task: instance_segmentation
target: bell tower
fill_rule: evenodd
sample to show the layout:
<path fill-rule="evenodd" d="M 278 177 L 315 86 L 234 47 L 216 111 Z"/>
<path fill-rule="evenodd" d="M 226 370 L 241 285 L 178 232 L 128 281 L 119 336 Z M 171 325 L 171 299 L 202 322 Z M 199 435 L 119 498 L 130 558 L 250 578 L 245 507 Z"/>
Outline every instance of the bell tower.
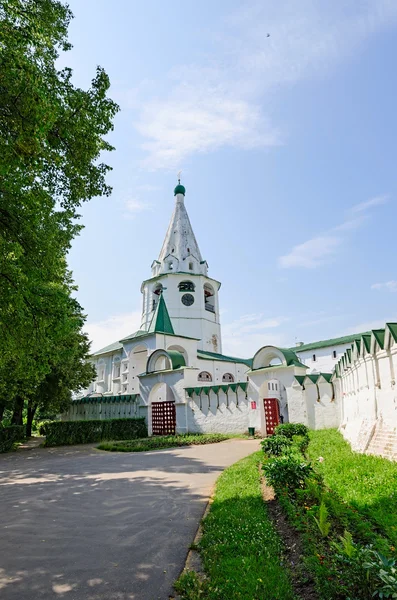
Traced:
<path fill-rule="evenodd" d="M 202 258 L 185 205 L 185 188 L 178 179 L 178 185 L 174 188 L 175 206 L 159 256 L 152 264 L 152 277 L 142 283 L 141 289 L 143 296 L 142 324 L 141 329 L 148 330 L 160 296 L 164 296 L 175 334 L 199 339 L 198 348 L 220 354 L 222 350 L 218 295 L 221 283 L 208 276 L 208 263 Z"/>

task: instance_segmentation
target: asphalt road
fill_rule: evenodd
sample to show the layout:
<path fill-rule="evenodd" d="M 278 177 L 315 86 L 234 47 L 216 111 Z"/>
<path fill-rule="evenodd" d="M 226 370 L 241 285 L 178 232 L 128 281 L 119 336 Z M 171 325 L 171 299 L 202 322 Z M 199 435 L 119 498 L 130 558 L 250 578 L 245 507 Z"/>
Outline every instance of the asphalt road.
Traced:
<path fill-rule="evenodd" d="M 193 539 L 215 480 L 224 468 L 258 449 L 258 441 L 230 440 L 224 443 L 134 454 L 101 452 L 88 446 L 22 451 L 0 456 L 0 596 L 2 600 L 165 600 L 173 593 L 172 584 L 183 568 L 188 549 Z"/>

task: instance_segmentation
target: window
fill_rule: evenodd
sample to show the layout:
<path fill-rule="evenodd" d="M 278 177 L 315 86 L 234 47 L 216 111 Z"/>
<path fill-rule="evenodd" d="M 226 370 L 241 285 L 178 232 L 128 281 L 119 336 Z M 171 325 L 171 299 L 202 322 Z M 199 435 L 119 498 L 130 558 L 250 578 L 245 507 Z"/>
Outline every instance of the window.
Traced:
<path fill-rule="evenodd" d="M 193 291 L 194 293 L 195 289 L 195 286 L 193 282 L 189 281 L 182 281 L 178 286 L 180 292 Z"/>
<path fill-rule="evenodd" d="M 271 384 L 269 382 L 268 384 L 268 390 L 272 389 L 271 388 Z"/>
<path fill-rule="evenodd" d="M 212 287 L 208 284 L 204 284 L 204 294 L 205 310 L 215 313 L 214 295 L 214 291 Z"/>
<path fill-rule="evenodd" d="M 335 349 L 332 354 L 334 359 L 338 358 L 337 357 L 337 353 Z"/>
<path fill-rule="evenodd" d="M 234 376 L 230 373 L 225 373 L 222 378 L 222 380 L 223 382 L 232 383 L 234 382 Z"/>
<path fill-rule="evenodd" d="M 211 382 L 212 382 L 212 377 L 210 373 L 205 371 L 202 372 L 198 374 L 198 381 Z"/>
<path fill-rule="evenodd" d="M 169 270 L 171 270 L 172 272 L 173 268 L 173 263 L 172 261 L 168 263 Z"/>
<path fill-rule="evenodd" d="M 193 268 L 193 263 L 191 262 L 189 262 L 189 270 L 193 271 L 194 267 Z"/>
<path fill-rule="evenodd" d="M 313 354 L 312 357 L 312 361 L 315 362 L 316 362 L 316 354 Z"/>
<path fill-rule="evenodd" d="M 104 381 L 105 375 L 105 365 L 101 364 L 97 366 L 97 381 Z"/>
<path fill-rule="evenodd" d="M 113 368 L 113 378 L 115 379 L 120 377 L 121 367 L 120 363 L 119 362 L 115 362 Z"/>
<path fill-rule="evenodd" d="M 161 283 L 158 283 L 153 290 L 152 309 L 153 311 L 156 308 L 159 298 L 163 291 L 163 287 Z"/>

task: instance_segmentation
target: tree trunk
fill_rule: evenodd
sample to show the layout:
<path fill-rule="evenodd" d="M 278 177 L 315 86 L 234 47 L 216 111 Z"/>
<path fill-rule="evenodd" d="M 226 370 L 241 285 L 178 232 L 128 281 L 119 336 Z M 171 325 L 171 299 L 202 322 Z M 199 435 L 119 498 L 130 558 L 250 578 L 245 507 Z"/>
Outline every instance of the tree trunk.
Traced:
<path fill-rule="evenodd" d="M 17 396 L 14 403 L 13 415 L 12 416 L 11 424 L 16 425 L 23 425 L 23 412 L 24 400 L 21 396 Z"/>
<path fill-rule="evenodd" d="M 32 400 L 30 399 L 29 398 L 27 411 L 26 432 L 26 437 L 31 437 L 32 433 L 32 424 L 37 408 L 37 406 L 33 406 Z"/>
<path fill-rule="evenodd" d="M 5 410 L 5 406 L 4 405 L 0 405 L 0 423 L 2 422 Z"/>

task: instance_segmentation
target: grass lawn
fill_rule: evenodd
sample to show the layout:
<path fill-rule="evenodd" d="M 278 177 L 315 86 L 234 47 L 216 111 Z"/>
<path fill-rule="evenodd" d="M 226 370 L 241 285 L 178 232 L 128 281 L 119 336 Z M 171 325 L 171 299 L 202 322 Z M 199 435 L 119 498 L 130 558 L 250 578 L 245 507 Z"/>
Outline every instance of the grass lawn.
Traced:
<path fill-rule="evenodd" d="M 214 499 L 209 513 L 203 522 L 203 534 L 199 547 L 207 579 L 201 582 L 193 572 L 183 573 L 175 587 L 184 600 L 206 599 L 211 600 L 224 600 L 232 598 L 238 600 L 292 600 L 294 596 L 292 590 L 288 569 L 283 563 L 281 541 L 270 520 L 262 496 L 258 465 L 263 459 L 263 452 L 257 452 L 225 470 L 217 482 Z"/>
<path fill-rule="evenodd" d="M 177 447 L 191 445 L 197 445 L 214 443 L 224 441 L 236 436 L 216 434 L 187 434 L 164 436 L 156 436 L 124 441 L 105 441 L 100 443 L 97 447 L 97 449 L 116 452 L 137 452 Z"/>
<path fill-rule="evenodd" d="M 364 515 L 376 526 L 378 530 L 389 538 L 397 548 L 397 464 L 383 458 L 356 453 L 351 450 L 350 446 L 339 432 L 335 430 L 310 431 L 310 443 L 308 449 L 308 456 L 313 462 L 317 471 L 323 475 L 326 485 L 333 490 L 346 502 L 360 513 Z M 317 459 L 321 456 L 325 459 L 320 464 Z"/>

